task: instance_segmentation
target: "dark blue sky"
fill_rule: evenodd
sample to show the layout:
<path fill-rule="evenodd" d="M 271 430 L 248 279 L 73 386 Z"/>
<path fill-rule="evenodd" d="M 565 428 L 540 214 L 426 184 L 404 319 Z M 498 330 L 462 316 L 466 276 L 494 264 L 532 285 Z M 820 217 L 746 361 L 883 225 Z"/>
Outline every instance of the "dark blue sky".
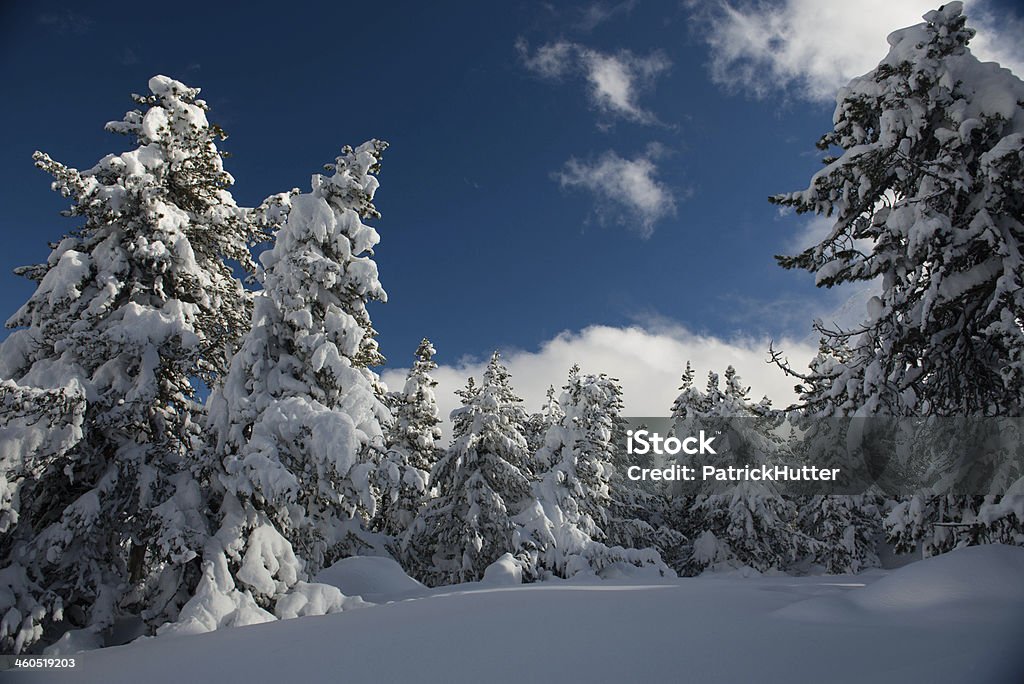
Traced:
<path fill-rule="evenodd" d="M 807 275 L 783 272 L 772 260 L 800 231 L 805 219 L 779 216 L 766 199 L 770 193 L 801 189 L 820 164 L 812 144 L 830 127 L 832 104 L 803 99 L 791 87 L 755 99 L 742 83 L 732 88 L 710 79 L 707 14 L 678 3 L 562 4 L 556 10 L 538 3 L 196 3 L 70 3 L 65 5 L 18 2 L 0 8 L 0 77 L 5 87 L 0 116 L 1 273 L 46 258 L 47 245 L 74 226 L 58 214 L 66 202 L 49 190 L 48 176 L 32 167 L 31 153 L 38 148 L 73 166 L 86 169 L 107 153 L 125 150 L 129 141 L 101 129 L 132 107 L 128 93 L 145 91 L 148 78 L 159 72 L 202 88 L 212 119 L 229 131 L 227 169 L 236 177 L 235 198 L 245 205 L 294 186 L 308 191 L 309 178 L 341 148 L 375 136 L 390 141 L 380 178 L 377 262 L 391 302 L 371 310 L 384 353 L 403 366 L 424 334 L 434 340 L 442 360 L 484 355 L 495 347 L 533 349 L 559 332 L 599 324 L 620 326 L 661 317 L 712 335 L 803 333 L 820 298 Z M 652 179 L 676 207 L 658 214 L 648 238 L 641 236 L 643 220 L 632 208 L 557 178 L 571 158 L 591 170 L 611 153 L 624 160 L 649 159 L 656 169 Z M 646 80 L 637 75 L 634 103 L 645 115 L 631 117 L 595 101 L 587 54 L 658 60 L 668 66 Z M 31 292 L 31 282 L 0 275 L 0 314 L 9 317 Z M 559 78 L 527 64 L 543 45 L 571 45 Z M 885 54 L 884 35 L 900 23 L 880 31 L 875 62 Z"/>

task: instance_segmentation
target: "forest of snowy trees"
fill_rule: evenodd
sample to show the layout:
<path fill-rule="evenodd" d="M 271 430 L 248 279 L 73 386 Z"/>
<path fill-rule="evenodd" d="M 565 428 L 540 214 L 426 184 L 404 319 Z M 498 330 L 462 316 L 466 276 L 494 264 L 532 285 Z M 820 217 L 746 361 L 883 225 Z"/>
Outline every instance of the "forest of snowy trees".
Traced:
<path fill-rule="evenodd" d="M 597 369 L 569 368 L 534 414 L 525 408 L 497 351 L 481 377 L 469 379 L 451 416 L 440 416 L 434 392 L 435 348 L 425 338 L 414 352 L 404 387 L 387 389 L 374 369 L 383 363 L 367 304 L 387 301 L 373 257 L 379 238 L 374 197 L 387 144 L 377 140 L 347 148 L 312 179 L 311 188 L 272 195 L 257 207 L 237 206 L 218 146 L 225 133 L 210 122 L 199 90 L 157 75 L 129 113 L 106 130 L 126 136 L 132 147 L 81 172 L 38 152 L 35 159 L 78 222 L 43 263 L 17 271 L 37 284 L 34 295 L 10 318 L 0 357 L 0 652 L 38 652 L 72 629 L 108 636 L 130 618 L 140 633 L 187 633 L 342 610 L 354 599 L 314 580 L 317 573 L 349 555 L 389 555 L 428 586 L 479 580 L 499 558 L 529 582 L 633 566 L 666 575 L 743 567 L 767 571 L 848 573 L 877 565 L 882 544 L 929 555 L 984 541 L 1024 544 L 1024 471 L 1004 472 L 988 496 L 923 491 L 901 498 L 874 491 L 853 495 L 790 496 L 755 481 L 707 491 L 644 487 L 626 478 L 622 387 Z M 926 14 L 926 23 L 891 34 L 889 55 L 876 68 L 839 91 L 833 129 L 819 140 L 826 162 L 805 190 L 772 197 L 774 203 L 831 217 L 833 228 L 823 241 L 779 263 L 813 273 L 819 287 L 878 280 L 882 291 L 857 329 L 837 331 L 817 322 L 821 350 L 808 369 L 792 368 L 778 350 L 772 360 L 799 383 L 799 403 L 784 410 L 751 398 L 736 368 L 723 367 L 703 381 L 687 364 L 676 401 L 666 408 L 679 435 L 741 417 L 753 458 L 768 461 L 783 447 L 776 428 L 786 418 L 806 431 L 825 430 L 813 419 L 847 417 L 1021 417 L 1024 397 L 1024 82 L 1000 66 L 974 58 L 960 2 Z M 443 445 L 440 425 L 450 418 L 453 438 Z"/>

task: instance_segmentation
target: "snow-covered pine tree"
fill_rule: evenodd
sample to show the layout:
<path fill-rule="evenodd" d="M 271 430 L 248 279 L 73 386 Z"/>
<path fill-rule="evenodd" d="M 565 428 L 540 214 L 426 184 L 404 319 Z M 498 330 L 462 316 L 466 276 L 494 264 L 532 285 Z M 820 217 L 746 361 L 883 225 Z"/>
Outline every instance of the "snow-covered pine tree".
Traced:
<path fill-rule="evenodd" d="M 688 512 L 688 523 L 692 526 L 693 552 L 685 570 L 689 575 L 714 566 L 749 566 L 760 571 L 783 568 L 801 556 L 808 546 L 808 540 L 794 525 L 796 510 L 775 488 L 764 482 L 748 480 L 736 482 L 716 491 L 698 493 Z M 724 374 L 724 387 L 719 388 L 717 374 L 710 373 L 705 401 L 702 416 L 692 403 L 689 407 L 704 429 L 722 433 L 716 440 L 720 460 L 724 457 L 729 460 L 715 463 L 720 466 L 773 465 L 780 462 L 785 446 L 784 441 L 773 432 L 781 420 L 766 398 L 754 405 L 748 398 L 749 388 L 744 385 L 733 367 L 729 365 Z"/>
<path fill-rule="evenodd" d="M 1024 399 L 1024 291 L 1024 81 L 997 64 L 980 62 L 967 47 L 975 32 L 966 26 L 961 2 L 951 2 L 924 15 L 925 22 L 890 34 L 890 51 L 875 70 L 854 80 L 839 92 L 833 130 L 822 137 L 818 148 L 839 150 L 813 178 L 809 189 L 770 198 L 778 204 L 834 217 L 833 229 L 825 239 L 796 256 L 778 258 L 783 267 L 810 270 L 821 287 L 880 278 L 883 292 L 869 303 L 867 320 L 855 331 L 829 330 L 818 324 L 824 351 L 806 375 L 779 364 L 803 380 L 802 407 L 816 415 L 961 416 L 1021 416 Z M 888 528 L 914 537 L 931 532 L 940 508 L 937 500 L 920 504 L 931 511 L 919 516 L 906 501 L 889 517 Z M 966 512 L 979 502 L 961 501 L 955 508 Z"/>
<path fill-rule="evenodd" d="M 692 411 L 699 415 L 706 412 L 704 395 L 694 386 L 695 373 L 689 360 L 681 377 L 680 393 L 674 401 L 670 411 L 674 424 L 678 425 L 689 417 Z M 689 434 L 689 430 L 685 428 L 682 432 Z"/>
<path fill-rule="evenodd" d="M 622 444 L 621 391 L 617 381 L 605 375 L 581 375 L 578 365 L 572 367 L 560 403 L 564 413 L 560 423 L 549 427 L 536 458 L 537 463 L 552 465 L 534 486 L 535 499 L 517 518 L 517 546 L 530 574 L 534 577 L 549 573 L 562 577 L 599 572 L 618 563 L 637 566 L 653 566 L 666 573 L 670 572 L 654 548 L 624 548 L 609 540 L 609 533 L 613 531 L 639 545 L 655 536 L 649 525 L 637 517 L 635 492 L 622 492 L 616 498 L 611 490 L 616 446 Z"/>
<path fill-rule="evenodd" d="M 884 496 L 874 487 L 860 494 L 800 494 L 790 498 L 797 507 L 796 525 L 809 539 L 808 559 L 824 568 L 825 572 L 832 574 L 849 574 L 880 565 L 875 544 L 881 530 Z M 848 470 L 850 465 L 849 455 L 847 450 L 849 422 L 833 419 L 810 418 L 799 412 L 791 412 L 789 416 L 791 430 L 789 438 L 790 450 L 794 465 L 803 464 L 826 468 L 838 467 Z"/>
<path fill-rule="evenodd" d="M 281 615 L 291 603 L 281 600 L 289 591 L 359 545 L 364 523 L 374 515 L 373 471 L 384 442 L 381 425 L 391 418 L 381 401 L 377 376 L 368 366 L 381 362 L 366 304 L 386 300 L 372 255 L 380 235 L 363 221 L 380 217 L 372 202 L 385 143 L 373 139 L 355 149 L 346 146 L 326 175 L 313 175 L 311 192 L 292 196 L 273 249 L 261 254 L 263 290 L 256 297 L 251 327 L 224 380 L 209 398 L 209 419 L 215 459 L 212 478 L 221 498 L 217 514 L 219 529 L 204 552 L 204 579 L 194 599 L 183 611 L 183 622 L 206 624 L 200 616 L 233 602 L 218 602 L 215 597 L 226 594 L 235 601 L 230 610 L 246 608 L 238 592 L 250 592 L 260 607 Z M 212 625 L 244 619 L 228 611 Z"/>
<path fill-rule="evenodd" d="M 681 377 L 679 392 L 670 409 L 670 417 L 672 421 L 672 432 L 679 439 L 684 439 L 694 434 L 700 429 L 713 430 L 719 427 L 709 422 L 711 399 L 695 386 L 695 373 L 689 360 Z M 695 494 L 680 482 L 671 482 L 666 487 L 666 494 L 668 498 L 667 515 L 673 527 L 687 538 L 692 533 L 693 529 L 689 522 L 688 512 L 694 501 Z M 709 376 L 709 391 L 719 392 L 717 373 Z"/>
<path fill-rule="evenodd" d="M 691 555 L 690 539 L 698 532 L 698 522 L 691 519 L 690 510 L 696 499 L 696 491 L 681 482 L 670 482 L 663 485 L 664 498 L 662 516 L 664 528 L 673 533 L 667 542 L 660 546 L 663 558 L 677 573 L 686 573 Z M 697 433 L 698 429 L 713 430 L 714 426 L 707 422 L 709 399 L 695 385 L 696 374 L 688 360 L 680 381 L 679 392 L 670 409 L 672 432 L 679 440 Z M 715 391 L 718 392 L 718 376 L 713 374 Z"/>
<path fill-rule="evenodd" d="M 544 403 L 537 413 L 531 414 L 527 422 L 527 439 L 530 453 L 536 454 L 541 447 L 546 433 L 554 425 L 560 423 L 565 414 L 559 403 L 554 386 L 550 385 L 548 389 Z M 540 468 L 546 469 L 552 464 L 535 464 Z"/>
<path fill-rule="evenodd" d="M 627 454 L 625 447 L 625 423 L 620 413 L 623 407 L 622 389 L 618 380 L 602 373 L 596 376 L 586 376 L 578 406 L 577 424 L 584 428 L 582 438 L 575 443 L 579 455 L 602 453 L 600 458 L 608 464 L 609 502 L 606 517 L 605 532 L 606 544 L 634 549 L 659 547 L 659 542 L 674 544 L 682 540 L 661 527 L 665 499 L 662 492 L 644 487 L 642 483 L 627 478 L 627 469 L 631 466 L 650 467 L 654 465 L 653 457 L 644 458 Z"/>
<path fill-rule="evenodd" d="M 995 63 L 980 63 L 966 46 L 975 31 L 966 27 L 961 2 L 952 2 L 924 16 L 927 22 L 890 34 L 891 51 L 873 72 L 855 79 L 838 93 L 834 130 L 818 141 L 821 149 L 839 148 L 841 155 L 826 158 L 827 167 L 815 175 L 808 190 L 772 197 L 774 203 L 836 217 L 832 232 L 822 241 L 794 257 L 778 257 L 782 267 L 811 270 L 822 287 L 881 278 L 883 293 L 869 305 L 869 318 L 861 330 L 846 333 L 819 328 L 830 351 L 849 340 L 820 391 L 803 398 L 811 408 L 827 392 L 842 413 L 901 415 L 1020 415 L 1024 390 L 1024 331 L 1021 326 L 1024 292 L 1021 286 L 1024 230 L 1024 183 L 1020 173 L 1024 150 L 1024 82 Z"/>
<path fill-rule="evenodd" d="M 408 374 L 403 390 L 394 394 L 393 419 L 386 432 L 386 449 L 377 472 L 377 484 L 380 494 L 377 523 L 379 529 L 397 540 L 404 534 L 429 496 L 429 473 L 441 454 L 438 444 L 441 437 L 440 420 L 434 392 L 437 383 L 430 374 L 438 365 L 432 360 L 436 351 L 428 339 L 423 338 L 416 351 L 416 359 Z"/>
<path fill-rule="evenodd" d="M 56 394 L 71 392 L 85 397 L 80 439 L 51 439 L 45 448 L 23 453 L 19 519 L 0 544 L 0 562 L 8 576 L 20 575 L 25 581 L 0 594 L 0 612 L 6 613 L 0 648 L 28 648 L 46 628 L 103 630 L 119 616 L 131 613 L 155 624 L 173 616 L 199 575 L 194 560 L 207 534 L 200 489 L 191 472 L 199 437 L 193 380 L 211 383 L 225 368 L 250 300 L 224 259 L 233 259 L 249 266 L 248 248 L 257 233 L 249 212 L 237 207 L 228 190 L 232 182 L 215 143 L 225 134 L 206 119 L 207 107 L 194 89 L 161 75 L 149 80 L 150 95 L 133 97 L 140 107 L 106 129 L 132 137 L 136 148 L 126 153 L 109 155 L 83 172 L 36 152 L 36 165 L 54 177 L 53 188 L 73 202 L 65 215 L 82 219 L 82 225 L 54 246 L 47 263 L 19 270 L 38 284 L 35 294 L 7 323 L 17 329 L 0 347 L 0 378 L 16 382 L 23 399 L 34 391 L 42 411 Z M 19 613 L 10 596 L 21 606 L 28 593 L 50 608 Z M 0 441 L 15 437 L 19 430 L 4 429 Z"/>
<path fill-rule="evenodd" d="M 471 380 L 461 394 L 463 406 L 452 412 L 453 443 L 431 472 L 431 482 L 439 494 L 420 513 L 406 537 L 406 557 L 414 561 L 411 570 L 432 586 L 479 580 L 487 567 L 505 553 L 515 551 L 513 518 L 530 502 L 529 478 L 522 472 L 529 457 L 524 431 L 527 416 L 511 386 L 508 372 L 496 351 L 490 359 L 479 388 Z"/>
<path fill-rule="evenodd" d="M 553 503 L 561 509 L 562 517 L 590 539 L 597 541 L 605 540 L 611 500 L 610 483 L 612 472 L 613 431 L 619 427 L 618 412 L 621 408 L 621 390 L 606 377 L 582 376 L 578 364 L 570 369 L 561 402 L 564 414 L 559 424 L 550 428 L 535 458 L 540 463 L 551 464 L 544 478 L 545 501 Z"/>

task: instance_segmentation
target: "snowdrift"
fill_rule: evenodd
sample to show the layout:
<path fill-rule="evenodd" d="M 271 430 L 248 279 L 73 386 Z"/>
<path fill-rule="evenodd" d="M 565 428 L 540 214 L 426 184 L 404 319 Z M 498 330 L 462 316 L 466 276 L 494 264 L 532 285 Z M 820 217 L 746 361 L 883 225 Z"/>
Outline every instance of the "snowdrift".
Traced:
<path fill-rule="evenodd" d="M 343 559 L 320 572 L 315 578 L 316 582 L 337 587 L 345 596 L 358 596 L 367 602 L 380 603 L 422 595 L 429 590 L 416 580 L 408 576 L 397 562 L 387 557 L 358 556 Z"/>
<path fill-rule="evenodd" d="M 1024 548 L 995 544 L 960 549 L 911 564 L 897 570 L 862 589 L 844 595 L 811 599 L 788 606 L 777 612 L 782 617 L 819 622 L 842 621 L 862 621 L 866 619 L 892 620 L 904 615 L 915 619 L 923 617 L 914 613 L 943 614 L 952 619 L 965 617 L 969 611 L 984 611 L 989 603 L 1016 605 L 1024 625 Z"/>

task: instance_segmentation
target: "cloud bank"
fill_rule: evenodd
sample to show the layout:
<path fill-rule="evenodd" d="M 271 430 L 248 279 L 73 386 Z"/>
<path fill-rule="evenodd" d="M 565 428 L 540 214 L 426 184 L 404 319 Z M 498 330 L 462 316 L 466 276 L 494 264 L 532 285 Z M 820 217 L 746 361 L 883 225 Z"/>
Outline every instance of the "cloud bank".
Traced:
<path fill-rule="evenodd" d="M 725 339 L 697 333 L 676 324 L 659 323 L 646 326 L 618 327 L 595 325 L 576 332 L 566 331 L 543 343 L 537 351 L 510 350 L 503 352 L 503 359 L 510 371 L 513 385 L 529 412 L 539 410 L 550 384 L 560 392 L 571 366 L 578 363 L 584 373 L 605 373 L 620 380 L 624 390 L 625 416 L 667 416 L 678 391 L 680 377 L 688 360 L 692 363 L 702 387 L 710 370 L 721 374 L 727 365 L 733 365 L 751 390 L 751 397 L 769 396 L 777 406 L 786 406 L 796 398 L 793 389 L 794 381 L 766 362 L 769 338 L 741 338 Z M 459 404 L 454 392 L 464 386 L 468 377 L 473 376 L 479 381 L 486 364 L 485 360 L 464 360 L 439 367 L 434 375 L 439 384 L 435 391 L 444 421 L 445 441 L 451 436 L 447 416 Z M 776 347 L 784 351 L 796 368 L 805 367 L 817 350 L 814 346 L 792 340 L 776 341 Z M 382 376 L 390 388 L 403 387 L 406 370 L 386 370 Z"/>
<path fill-rule="evenodd" d="M 873 69 L 888 51 L 886 36 L 894 30 L 919 23 L 923 14 L 941 4 L 935 0 L 859 0 L 855 2 L 824 2 L 820 0 L 784 0 L 775 2 L 760 1 L 716 4 L 689 2 L 710 49 L 710 72 L 713 80 L 729 89 L 761 97 L 780 89 L 810 101 L 833 102 L 837 90 L 852 79 Z M 970 46 L 974 54 L 984 61 L 997 61 L 1020 76 L 1024 74 L 1024 45 L 1019 38 L 1024 32 L 1024 21 L 1019 17 L 997 15 L 986 0 L 976 0 L 965 4 L 968 23 L 979 32 Z"/>

